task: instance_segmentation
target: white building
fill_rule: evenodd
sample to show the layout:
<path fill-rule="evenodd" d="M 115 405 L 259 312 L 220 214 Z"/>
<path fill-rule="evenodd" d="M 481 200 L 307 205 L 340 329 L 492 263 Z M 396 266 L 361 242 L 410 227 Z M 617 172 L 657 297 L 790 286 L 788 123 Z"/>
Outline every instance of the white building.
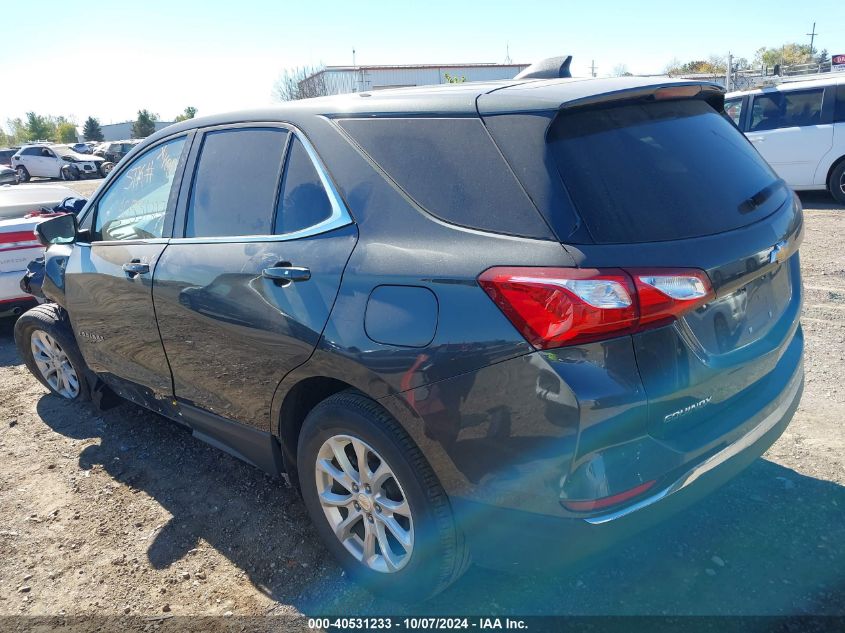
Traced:
<path fill-rule="evenodd" d="M 320 91 L 332 94 L 372 91 L 390 88 L 407 87 L 448 83 L 446 75 L 469 81 L 480 81 L 510 79 L 528 66 L 528 64 L 509 64 L 478 63 L 474 64 L 431 64 L 407 65 L 333 66 L 329 66 L 311 75 L 301 82 L 320 83 L 326 88 Z"/>

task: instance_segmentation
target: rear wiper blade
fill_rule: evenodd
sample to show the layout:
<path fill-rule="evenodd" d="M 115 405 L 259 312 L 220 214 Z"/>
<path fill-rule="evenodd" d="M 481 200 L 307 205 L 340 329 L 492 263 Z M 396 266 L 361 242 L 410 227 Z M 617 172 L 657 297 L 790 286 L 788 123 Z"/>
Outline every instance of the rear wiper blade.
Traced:
<path fill-rule="evenodd" d="M 763 204 L 777 191 L 785 187 L 785 181 L 781 179 L 775 181 L 738 205 L 738 209 L 740 213 L 747 213 L 755 210 Z"/>

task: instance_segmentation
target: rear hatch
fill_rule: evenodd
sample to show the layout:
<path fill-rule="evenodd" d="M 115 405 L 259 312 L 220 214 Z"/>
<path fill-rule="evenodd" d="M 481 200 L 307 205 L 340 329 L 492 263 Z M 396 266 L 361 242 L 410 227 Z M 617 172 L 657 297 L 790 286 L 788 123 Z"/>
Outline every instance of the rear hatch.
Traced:
<path fill-rule="evenodd" d="M 648 430 L 653 436 L 680 441 L 709 420 L 712 429 L 738 417 L 722 415 L 729 410 L 749 418 L 780 392 L 794 371 L 801 358 L 784 358 L 796 329 L 801 300 L 800 276 L 797 251 L 802 235 L 801 204 L 723 113 L 721 93 L 709 86 L 659 84 L 565 102 L 555 109 L 506 114 L 506 98 L 498 93 L 483 96 L 478 103 L 486 124 L 533 200 L 581 268 L 663 269 L 672 270 L 695 268 L 706 272 L 714 292 L 711 299 L 674 321 L 637 332 L 632 337 L 638 366 L 649 403 Z M 563 93 L 558 85 L 549 87 L 559 96 Z M 530 89 L 541 93 L 542 84 Z"/>

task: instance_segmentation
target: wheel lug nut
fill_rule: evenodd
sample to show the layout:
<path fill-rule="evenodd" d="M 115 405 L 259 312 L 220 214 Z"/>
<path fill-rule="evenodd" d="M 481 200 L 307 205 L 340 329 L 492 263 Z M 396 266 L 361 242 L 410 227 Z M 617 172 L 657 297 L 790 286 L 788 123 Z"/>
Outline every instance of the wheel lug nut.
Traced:
<path fill-rule="evenodd" d="M 365 486 L 365 490 L 367 494 L 370 494 L 371 492 L 371 488 L 369 484 L 368 484 Z"/>
<path fill-rule="evenodd" d="M 357 501 L 353 503 L 355 510 L 358 511 L 360 510 L 360 505 Z"/>
<path fill-rule="evenodd" d="M 382 509 L 380 505 L 376 504 L 375 506 L 375 510 L 377 513 L 381 513 Z"/>
<path fill-rule="evenodd" d="M 352 487 L 353 492 L 358 492 L 359 490 L 359 488 L 357 484 L 354 483 L 353 482 Z"/>
<path fill-rule="evenodd" d="M 374 522 L 374 519 L 372 515 L 370 514 L 368 514 L 368 518 L 367 516 L 369 522 L 372 523 Z"/>

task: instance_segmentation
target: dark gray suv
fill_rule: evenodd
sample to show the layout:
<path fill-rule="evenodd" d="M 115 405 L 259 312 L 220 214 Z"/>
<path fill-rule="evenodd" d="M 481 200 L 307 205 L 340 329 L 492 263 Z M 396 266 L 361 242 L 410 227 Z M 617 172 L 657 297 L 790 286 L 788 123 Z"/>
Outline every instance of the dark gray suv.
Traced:
<path fill-rule="evenodd" d="M 187 426 L 200 438 L 296 485 L 325 544 L 353 578 L 394 597 L 425 599 L 450 585 L 470 563 L 528 569 L 581 556 L 647 525 L 721 484 L 759 456 L 783 432 L 798 404 L 803 385 L 799 247 L 803 231 L 801 204 L 724 114 L 722 89 L 709 83 L 630 77 L 614 79 L 529 79 L 353 94 L 185 121 L 145 139 L 116 167 L 77 220 L 71 214 L 39 224 L 38 234 L 48 247 L 43 291 L 53 302 L 30 310 L 16 322 L 16 342 L 29 368 L 54 394 L 105 405 L 114 393 Z"/>

